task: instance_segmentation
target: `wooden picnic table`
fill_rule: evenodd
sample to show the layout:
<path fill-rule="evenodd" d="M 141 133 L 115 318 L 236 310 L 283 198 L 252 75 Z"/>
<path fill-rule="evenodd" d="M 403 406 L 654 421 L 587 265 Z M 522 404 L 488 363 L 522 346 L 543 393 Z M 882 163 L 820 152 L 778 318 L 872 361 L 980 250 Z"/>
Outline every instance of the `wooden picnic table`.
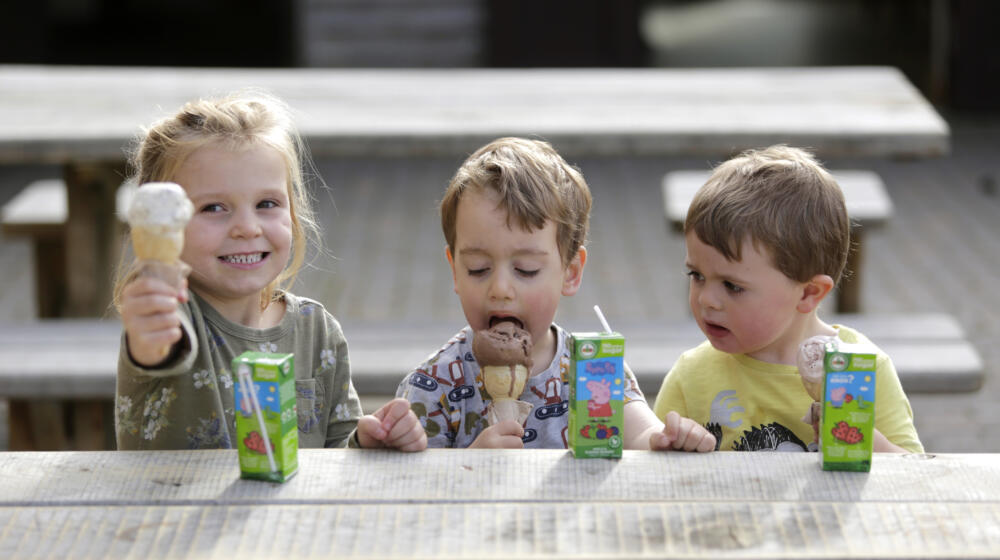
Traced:
<path fill-rule="evenodd" d="M 265 88 L 284 98 L 295 111 L 298 124 L 314 157 L 341 155 L 455 155 L 456 161 L 487 141 L 506 134 L 546 138 L 566 155 L 724 156 L 743 149 L 780 142 L 814 148 L 820 156 L 933 157 L 949 152 L 949 127 L 900 71 L 887 67 L 694 69 L 370 70 L 316 69 L 221 69 L 40 66 L 0 65 L 0 163 L 57 163 L 63 166 L 69 206 L 66 241 L 68 316 L 100 316 L 107 308 L 110 279 L 120 248 L 117 224 L 112 218 L 116 190 L 125 174 L 124 149 L 152 120 L 175 112 L 186 100 L 251 87 Z"/>
<path fill-rule="evenodd" d="M 626 451 L 621 459 L 576 459 L 564 450 L 430 450 L 414 454 L 377 450 L 300 450 L 300 471 L 284 485 L 240 479 L 235 450 L 132 452 L 0 453 L 0 558 L 291 558 L 314 557 L 359 558 L 725 557 L 730 558 L 922 558 L 1000 558 L 1000 454 L 917 455 L 875 454 L 870 473 L 825 472 L 816 453 L 725 453 L 699 454 Z"/>

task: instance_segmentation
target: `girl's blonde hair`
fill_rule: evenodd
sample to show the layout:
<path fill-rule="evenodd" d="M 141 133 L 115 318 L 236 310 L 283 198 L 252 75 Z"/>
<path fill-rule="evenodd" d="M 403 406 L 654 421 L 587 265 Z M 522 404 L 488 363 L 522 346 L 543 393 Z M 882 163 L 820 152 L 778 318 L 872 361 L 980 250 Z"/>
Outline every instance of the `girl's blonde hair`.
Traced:
<path fill-rule="evenodd" d="M 292 285 L 305 261 L 306 248 L 313 242 L 318 248 L 321 241 L 319 228 L 304 180 L 303 167 L 311 166 L 302 141 L 295 128 L 289 107 L 276 97 L 260 90 L 243 90 L 223 97 L 197 100 L 186 103 L 175 115 L 156 121 L 146 129 L 131 154 L 130 160 L 136 184 L 171 180 L 189 157 L 200 148 L 210 145 L 233 151 L 240 151 L 259 146 L 269 146 L 281 155 L 285 163 L 293 238 L 290 264 L 261 292 L 261 307 L 265 308 Z M 134 263 L 121 267 L 114 289 L 114 305 L 120 309 L 121 291 L 134 275 Z"/>

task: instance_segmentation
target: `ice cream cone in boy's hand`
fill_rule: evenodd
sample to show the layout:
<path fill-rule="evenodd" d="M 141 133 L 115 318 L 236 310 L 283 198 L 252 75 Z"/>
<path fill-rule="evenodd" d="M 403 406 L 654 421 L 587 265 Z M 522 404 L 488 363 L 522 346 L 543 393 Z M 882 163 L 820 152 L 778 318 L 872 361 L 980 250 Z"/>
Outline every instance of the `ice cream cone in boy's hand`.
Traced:
<path fill-rule="evenodd" d="M 819 418 L 820 403 L 823 399 L 823 388 L 825 372 L 825 345 L 835 337 L 821 335 L 817 335 L 806 340 L 800 344 L 797 359 L 797 365 L 803 385 L 814 401 L 809 410 L 803 418 L 804 423 L 815 424 Z"/>
<path fill-rule="evenodd" d="M 530 334 L 509 321 L 503 321 L 488 329 L 476 331 L 473 341 L 473 353 L 480 366 L 484 386 L 492 401 L 487 408 L 487 421 L 491 425 L 508 420 L 514 420 L 519 424 L 523 424 L 533 406 L 517 399 L 523 391 L 532 366 L 531 356 L 532 342 Z"/>
<path fill-rule="evenodd" d="M 135 190 L 128 212 L 131 239 L 138 264 L 138 275 L 156 277 L 179 289 L 190 268 L 180 260 L 184 242 L 184 230 L 193 213 L 193 205 L 182 188 L 174 183 L 145 183 Z M 164 355 L 170 350 L 167 346 L 164 350 Z"/>

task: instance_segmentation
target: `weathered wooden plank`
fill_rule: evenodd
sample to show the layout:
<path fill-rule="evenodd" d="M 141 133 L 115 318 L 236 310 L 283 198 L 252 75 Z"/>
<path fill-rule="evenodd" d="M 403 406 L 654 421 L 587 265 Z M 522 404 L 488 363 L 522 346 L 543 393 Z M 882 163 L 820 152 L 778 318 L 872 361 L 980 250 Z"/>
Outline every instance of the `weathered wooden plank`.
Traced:
<path fill-rule="evenodd" d="M 131 558 L 337 557 L 342 558 L 589 557 L 865 558 L 880 557 L 960 558 L 1000 557 L 1000 461 L 996 455 L 876 456 L 871 474 L 821 472 L 815 454 L 720 453 L 705 455 L 629 452 L 620 460 L 577 460 L 560 451 L 434 450 L 418 454 L 348 450 L 302 450 L 303 470 L 285 485 L 239 480 L 235 452 L 0 453 L 0 468 L 7 476 L 0 480 L 0 557 Z"/>
<path fill-rule="evenodd" d="M 897 69 L 886 67 L 698 69 L 391 70 L 297 69 L 210 69 L 0 66 L 0 161 L 63 161 L 73 158 L 122 158 L 122 148 L 145 123 L 175 110 L 187 100 L 253 86 L 270 90 L 289 102 L 314 155 L 464 155 L 498 135 L 528 135 L 546 138 L 565 154 L 725 155 L 744 148 L 781 142 L 814 147 L 823 158 L 847 155 L 884 156 L 936 156 L 948 153 L 948 125 Z"/>
<path fill-rule="evenodd" d="M 844 195 L 846 207 L 851 220 L 869 228 L 883 225 L 893 215 L 893 205 L 881 177 L 874 170 L 834 169 L 829 171 L 837 181 Z M 664 175 L 661 185 L 664 203 L 664 214 L 668 221 L 677 226 L 682 226 L 690 203 L 696 193 L 710 176 L 711 171 L 707 169 L 671 171 Z"/>
<path fill-rule="evenodd" d="M 995 504 L 946 503 L 929 506 L 907 503 L 873 504 L 834 504 L 713 502 L 709 503 L 580 504 L 555 501 L 547 503 L 467 504 L 331 504 L 232 506 L 131 506 L 127 507 L 75 506 L 65 508 L 23 507 L 0 509 L 0 554 L 5 558 L 224 558 L 566 558 L 661 557 L 684 558 L 1000 558 L 1000 508 Z"/>
<path fill-rule="evenodd" d="M 817 454 L 786 454 L 718 453 L 705 455 L 627 451 L 621 460 L 576 460 L 565 450 L 431 450 L 416 454 L 371 450 L 300 450 L 300 472 L 284 485 L 241 480 L 235 451 L 0 453 L 0 504 L 26 506 L 185 504 L 360 503 L 430 502 L 441 505 L 472 500 L 480 502 L 543 502 L 553 500 L 588 502 L 665 502 L 732 501 L 755 502 L 1000 502 L 1000 463 L 996 454 L 910 455 L 877 454 L 870 473 L 823 472 Z"/>

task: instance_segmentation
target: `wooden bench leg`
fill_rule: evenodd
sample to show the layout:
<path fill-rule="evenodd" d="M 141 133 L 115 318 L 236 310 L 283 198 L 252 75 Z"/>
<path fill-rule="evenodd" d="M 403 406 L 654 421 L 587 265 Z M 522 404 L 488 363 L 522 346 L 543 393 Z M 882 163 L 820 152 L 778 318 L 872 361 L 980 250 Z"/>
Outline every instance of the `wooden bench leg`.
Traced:
<path fill-rule="evenodd" d="M 11 451 L 60 451 L 73 449 L 65 427 L 65 415 L 62 403 L 55 401 L 18 400 L 10 400 L 9 407 L 10 447 Z"/>
<path fill-rule="evenodd" d="M 105 313 L 110 302 L 112 278 L 118 264 L 122 240 L 120 236 L 121 228 L 115 214 L 117 190 L 125 176 L 124 162 L 87 162 L 66 165 L 63 170 L 67 190 L 68 212 L 65 249 L 68 284 L 65 316 L 75 317 L 96 317 Z"/>
<path fill-rule="evenodd" d="M 16 399 L 9 401 L 9 446 L 10 451 L 114 450 L 115 446 L 113 432 L 113 410 L 112 401 L 104 400 L 76 401 L 49 401 Z"/>
<path fill-rule="evenodd" d="M 837 313 L 856 313 L 860 311 L 860 284 L 862 260 L 863 256 L 862 251 L 862 231 L 856 227 L 851 229 L 851 246 L 846 265 L 847 275 L 842 278 L 836 297 Z"/>
<path fill-rule="evenodd" d="M 62 316 L 65 307 L 66 295 L 66 266 L 65 239 L 44 239 L 38 238 L 34 243 L 36 302 L 38 317 L 43 318 L 54 318 Z"/>

